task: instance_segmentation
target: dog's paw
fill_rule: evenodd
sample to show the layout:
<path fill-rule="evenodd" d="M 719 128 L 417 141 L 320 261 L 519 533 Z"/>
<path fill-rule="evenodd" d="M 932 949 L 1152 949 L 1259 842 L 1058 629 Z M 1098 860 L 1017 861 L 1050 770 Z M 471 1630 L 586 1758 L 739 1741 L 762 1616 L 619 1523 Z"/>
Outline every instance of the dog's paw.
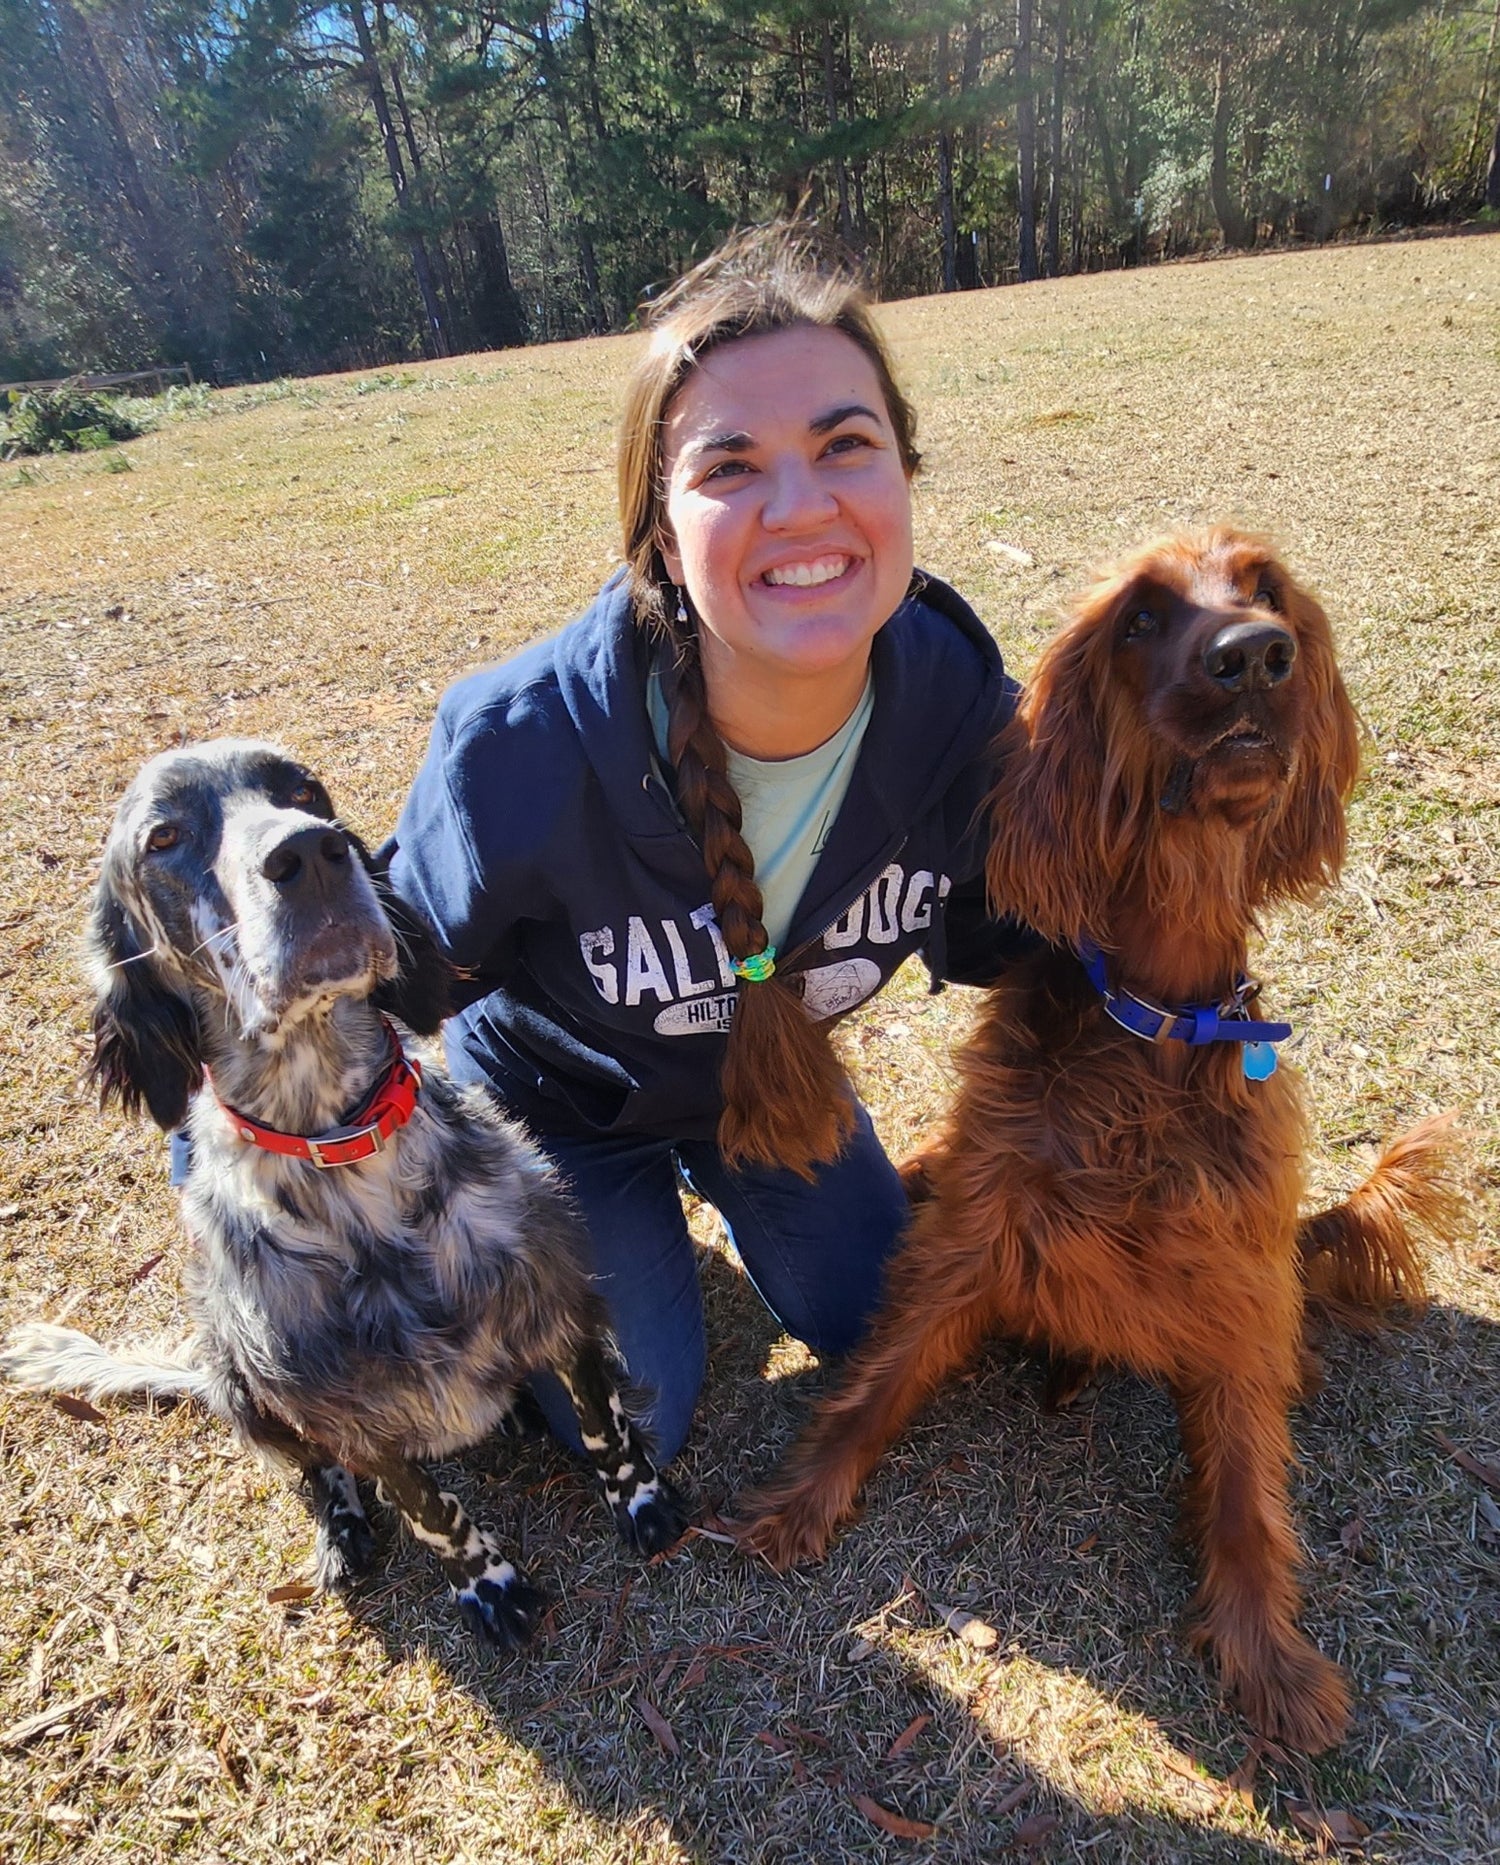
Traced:
<path fill-rule="evenodd" d="M 314 1555 L 314 1583 L 321 1591 L 333 1592 L 345 1589 L 370 1571 L 376 1554 L 376 1537 L 369 1519 L 362 1513 L 340 1511 L 319 1522 Z"/>
<path fill-rule="evenodd" d="M 1252 1727 L 1271 1740 L 1306 1754 L 1319 1754 L 1345 1741 L 1352 1715 L 1348 1682 L 1342 1670 L 1301 1637 L 1295 1643 L 1272 1655 L 1236 1680 L 1236 1695 Z"/>
<path fill-rule="evenodd" d="M 803 1488 L 782 1492 L 774 1490 L 749 1495 L 737 1501 L 732 1527 L 741 1550 L 761 1556 L 776 1572 L 785 1573 L 798 1566 L 819 1562 L 826 1556 L 841 1519 L 830 1514 L 824 1497 Z"/>
<path fill-rule="evenodd" d="M 547 1436 L 550 1429 L 544 1412 L 529 1391 L 522 1389 L 516 1393 L 507 1412 L 501 1417 L 495 1428 L 496 1435 L 509 1440 L 524 1440 Z"/>
<path fill-rule="evenodd" d="M 517 1651 L 527 1644 L 538 1628 L 548 1603 L 546 1596 L 506 1563 L 508 1578 L 498 1569 L 482 1575 L 461 1589 L 455 1589 L 455 1597 L 462 1617 L 479 1640 L 505 1651 Z"/>
<path fill-rule="evenodd" d="M 376 1541 L 353 1475 L 341 1465 L 330 1465 L 309 1473 L 310 1489 L 317 1527 L 314 1561 L 314 1583 L 323 1591 L 336 1591 L 346 1587 L 369 1571 L 375 1557 Z"/>
<path fill-rule="evenodd" d="M 665 1477 L 656 1474 L 651 1480 L 637 1483 L 628 1495 L 609 1498 L 611 1510 L 620 1536 L 627 1546 L 644 1556 L 652 1556 L 673 1546 L 685 1534 L 689 1521 L 689 1510 L 685 1499 Z"/>

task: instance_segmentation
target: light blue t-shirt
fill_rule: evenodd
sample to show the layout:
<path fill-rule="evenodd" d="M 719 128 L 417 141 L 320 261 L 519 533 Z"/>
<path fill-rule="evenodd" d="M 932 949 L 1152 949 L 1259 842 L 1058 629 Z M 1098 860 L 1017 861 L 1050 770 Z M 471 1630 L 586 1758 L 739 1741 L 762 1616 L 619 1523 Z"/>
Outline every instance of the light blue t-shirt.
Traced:
<path fill-rule="evenodd" d="M 848 720 L 831 738 L 804 755 L 774 761 L 756 760 L 726 747 L 728 776 L 743 808 L 742 834 L 754 858 L 756 882 L 763 896 L 763 923 L 771 944 L 781 949 L 796 909 L 846 794 L 873 709 L 873 680 L 867 675 L 863 692 Z M 659 757 L 667 759 L 668 709 L 658 669 L 648 675 L 647 708 Z"/>

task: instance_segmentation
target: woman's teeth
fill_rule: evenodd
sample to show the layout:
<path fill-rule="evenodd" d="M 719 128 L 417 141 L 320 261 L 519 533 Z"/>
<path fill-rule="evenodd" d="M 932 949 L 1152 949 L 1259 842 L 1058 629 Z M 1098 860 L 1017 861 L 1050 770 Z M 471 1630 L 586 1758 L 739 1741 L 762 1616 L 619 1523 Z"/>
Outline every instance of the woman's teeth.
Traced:
<path fill-rule="evenodd" d="M 773 567 L 765 572 L 763 579 L 770 586 L 812 587 L 835 579 L 845 572 L 851 561 L 846 555 L 827 557 L 810 562 L 798 562 Z"/>

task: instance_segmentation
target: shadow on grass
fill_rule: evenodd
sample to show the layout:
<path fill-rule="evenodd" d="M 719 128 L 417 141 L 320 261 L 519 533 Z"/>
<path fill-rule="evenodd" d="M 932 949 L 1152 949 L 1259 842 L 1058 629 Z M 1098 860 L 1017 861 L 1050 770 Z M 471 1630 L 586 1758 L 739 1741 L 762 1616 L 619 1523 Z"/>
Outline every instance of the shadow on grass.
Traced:
<path fill-rule="evenodd" d="M 1497 1330 L 1458 1309 L 1437 1309 L 1412 1331 L 1329 1345 L 1329 1381 L 1293 1427 L 1304 1458 L 1297 1507 L 1309 1553 L 1308 1632 L 1352 1671 L 1361 1703 L 1352 1739 L 1332 1758 L 1261 1761 L 1254 1808 L 1224 1790 L 1251 1740 L 1178 1634 L 1192 1563 L 1171 1539 L 1180 1466 L 1170 1403 L 1138 1381 L 1110 1379 L 1059 1418 L 1039 1411 L 1040 1369 L 1001 1343 L 929 1411 L 871 1484 L 870 1510 L 817 1572 L 780 1579 L 723 1544 L 696 1537 L 672 1560 L 645 1567 L 618 1547 L 584 1470 L 547 1442 L 497 1446 L 492 1477 L 477 1457 L 443 1474 L 555 1598 L 543 1636 L 523 1657 L 496 1659 L 473 1646 L 419 1549 L 391 1550 L 384 1577 L 351 1606 L 394 1658 L 432 1661 L 491 1716 L 498 1736 L 530 1751 L 581 1810 L 611 1828 L 667 1839 L 703 1860 L 821 1860 L 922 1856 L 983 1859 L 1031 1840 L 1044 1856 L 1141 1860 L 1282 1858 L 1303 1842 L 1285 1822 L 1287 1801 L 1351 1811 L 1377 1832 L 1372 1857 L 1486 1857 L 1483 1617 L 1465 1614 L 1453 1577 L 1466 1549 L 1464 1478 L 1432 1443 L 1434 1424 L 1471 1435 L 1453 1380 L 1479 1394 L 1497 1366 Z M 804 1357 L 767 1380 L 787 1351 L 751 1289 L 721 1257 L 706 1256 L 703 1280 L 714 1352 L 701 1420 L 679 1470 L 710 1511 L 769 1469 L 825 1379 Z M 976 1613 L 1000 1633 L 993 1655 L 970 1650 L 938 1627 L 937 1602 Z M 1464 1809 L 1438 1788 L 1459 1768 L 1481 1796 Z M 1428 1712 L 1447 1717 L 1446 1748 L 1434 1755 Z M 916 1824 L 908 1837 L 880 1829 L 887 1814 Z"/>

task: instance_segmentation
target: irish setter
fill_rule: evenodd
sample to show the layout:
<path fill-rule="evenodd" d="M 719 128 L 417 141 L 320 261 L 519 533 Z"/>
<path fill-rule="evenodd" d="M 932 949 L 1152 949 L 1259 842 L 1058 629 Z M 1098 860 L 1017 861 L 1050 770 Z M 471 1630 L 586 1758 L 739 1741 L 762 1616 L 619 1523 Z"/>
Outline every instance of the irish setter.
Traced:
<path fill-rule="evenodd" d="M 1250 1721 L 1268 1737 L 1314 1753 L 1342 1739 L 1350 1710 L 1345 1677 L 1298 1629 L 1297 1545 L 1288 1509 L 1289 1408 L 1304 1382 L 1303 1323 L 1307 1297 L 1349 1313 L 1422 1297 L 1412 1232 L 1450 1228 L 1454 1203 L 1443 1172 L 1447 1119 L 1431 1119 L 1395 1143 L 1348 1202 L 1299 1225 L 1305 1114 L 1295 1070 L 1274 1064 L 1277 1025 L 1265 1024 L 1244 968 L 1256 917 L 1274 901 L 1308 898 L 1337 875 L 1345 849 L 1344 805 L 1358 771 L 1359 737 L 1323 610 L 1258 539 L 1222 529 L 1151 543 L 1095 584 L 1047 650 L 1001 745 L 988 879 L 993 902 L 1025 919 L 1049 941 L 992 989 L 978 1029 L 959 1055 L 960 1094 L 940 1136 L 910 1172 L 917 1212 L 872 1333 L 770 1487 L 752 1501 L 743 1538 L 779 1569 L 822 1556 L 878 1458 L 923 1401 L 995 1332 L 1047 1349 L 1064 1365 L 1116 1364 L 1168 1385 L 1191 1469 L 1185 1512 L 1202 1554 L 1196 1625 Z"/>

